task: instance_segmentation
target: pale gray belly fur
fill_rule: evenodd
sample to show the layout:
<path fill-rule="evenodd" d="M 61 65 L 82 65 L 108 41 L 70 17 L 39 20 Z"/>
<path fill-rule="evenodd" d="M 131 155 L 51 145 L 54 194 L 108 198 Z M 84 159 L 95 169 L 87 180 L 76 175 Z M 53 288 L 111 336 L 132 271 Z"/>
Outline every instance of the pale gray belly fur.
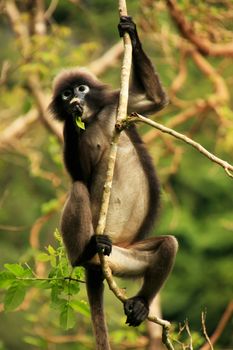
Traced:
<path fill-rule="evenodd" d="M 135 148 L 125 132 L 122 132 L 119 143 L 116 163 L 114 172 L 113 183 L 110 200 L 109 209 L 107 217 L 105 232 L 107 234 L 111 237 L 113 243 L 124 244 L 124 242 L 130 243 L 136 235 L 141 226 L 148 211 L 148 203 L 149 191 L 147 179 L 140 162 Z M 91 203 L 93 219 L 93 225 L 95 230 L 98 220 L 103 187 L 106 171 L 106 164 L 100 161 L 91 190 Z"/>

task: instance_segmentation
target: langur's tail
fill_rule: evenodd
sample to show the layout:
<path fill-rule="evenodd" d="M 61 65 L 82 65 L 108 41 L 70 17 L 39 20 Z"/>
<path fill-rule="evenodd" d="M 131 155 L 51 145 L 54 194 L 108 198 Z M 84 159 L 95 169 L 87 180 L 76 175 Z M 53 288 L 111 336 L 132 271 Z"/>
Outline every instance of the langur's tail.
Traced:
<path fill-rule="evenodd" d="M 86 269 L 86 278 L 87 292 L 90 306 L 91 310 L 92 323 L 96 341 L 96 350 L 111 350 L 108 337 L 108 332 L 104 314 L 103 295 L 104 290 L 103 275 L 102 271 L 99 268 L 98 270 L 92 269 Z"/>

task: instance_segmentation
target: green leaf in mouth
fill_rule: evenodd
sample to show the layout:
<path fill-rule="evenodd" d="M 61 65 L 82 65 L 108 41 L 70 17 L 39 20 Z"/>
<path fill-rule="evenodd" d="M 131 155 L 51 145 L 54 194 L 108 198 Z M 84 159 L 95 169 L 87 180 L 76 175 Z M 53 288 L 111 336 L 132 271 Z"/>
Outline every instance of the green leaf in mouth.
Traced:
<path fill-rule="evenodd" d="M 85 124 L 81 119 L 81 117 L 76 116 L 75 118 L 75 122 L 78 128 L 85 130 Z"/>

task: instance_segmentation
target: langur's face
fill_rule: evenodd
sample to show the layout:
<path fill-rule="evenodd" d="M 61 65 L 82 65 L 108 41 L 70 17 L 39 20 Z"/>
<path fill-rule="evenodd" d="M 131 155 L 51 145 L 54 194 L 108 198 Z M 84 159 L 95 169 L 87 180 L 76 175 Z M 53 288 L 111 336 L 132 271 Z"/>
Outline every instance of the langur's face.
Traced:
<path fill-rule="evenodd" d="M 52 102 L 49 107 L 50 111 L 56 119 L 63 121 L 74 121 L 78 118 L 85 122 L 91 122 L 104 106 L 113 102 L 111 91 L 107 85 L 103 84 L 89 74 L 75 70 L 67 70 L 58 75 L 54 82 Z"/>
<path fill-rule="evenodd" d="M 90 92 L 90 89 L 88 85 L 75 85 L 74 87 L 70 87 L 65 89 L 62 91 L 60 96 L 66 112 L 74 118 L 81 117 L 82 120 L 85 120 L 89 118 L 91 114 L 91 112 L 87 102 L 88 100 L 87 96 Z"/>

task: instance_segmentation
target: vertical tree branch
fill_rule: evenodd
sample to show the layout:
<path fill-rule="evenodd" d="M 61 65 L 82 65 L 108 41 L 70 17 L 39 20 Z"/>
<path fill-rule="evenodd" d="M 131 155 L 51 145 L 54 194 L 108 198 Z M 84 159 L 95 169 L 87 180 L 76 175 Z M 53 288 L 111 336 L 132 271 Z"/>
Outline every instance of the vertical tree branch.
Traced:
<path fill-rule="evenodd" d="M 110 199 L 112 185 L 115 165 L 117 153 L 117 147 L 120 136 L 120 130 L 117 128 L 115 128 L 110 148 L 108 165 L 104 187 L 103 192 L 101 207 L 99 217 L 98 226 L 97 224 L 96 234 L 103 234 L 106 226 L 106 222 Z M 119 105 L 116 118 L 116 124 L 119 124 L 123 119 L 127 117 L 127 113 L 128 95 L 130 74 L 132 57 L 132 51 L 131 42 L 128 34 L 126 33 L 124 36 L 124 54 L 121 75 L 121 85 L 119 101 Z M 116 284 L 113 280 L 111 271 L 105 258 L 103 254 L 99 254 L 99 256 L 104 274 L 110 288 L 118 298 L 122 301 L 126 299 L 125 297 L 118 288 Z M 119 15 L 127 15 L 126 5 L 125 0 L 119 0 Z"/>
<path fill-rule="evenodd" d="M 129 92 L 129 85 L 130 73 L 132 61 L 132 47 L 130 38 L 128 33 L 125 33 L 123 37 L 124 43 L 124 54 L 121 72 L 121 87 L 120 91 L 119 104 L 117 116 L 117 123 L 124 119 L 127 115 L 128 96 Z M 127 11 L 126 4 L 125 0 L 119 0 L 119 13 L 120 17 L 123 16 L 127 16 Z"/>
<path fill-rule="evenodd" d="M 114 170 L 117 152 L 117 146 L 119 139 L 120 135 L 120 131 L 115 128 L 112 141 L 110 149 L 108 166 L 104 188 L 100 213 L 98 225 L 96 231 L 97 234 L 103 234 L 105 229 L 107 215 L 109 204 L 111 192 Z M 128 95 L 130 74 L 132 58 L 132 51 L 131 42 L 128 34 L 126 33 L 124 36 L 124 54 L 121 75 L 121 85 L 119 101 L 119 105 L 117 113 L 116 122 L 118 124 L 124 119 L 126 118 L 127 114 Z M 119 0 L 119 12 L 120 16 L 127 15 L 127 12 L 125 0 Z M 107 265 L 104 263 L 105 259 L 101 253 L 100 258 L 103 264 L 103 265 Z"/>

